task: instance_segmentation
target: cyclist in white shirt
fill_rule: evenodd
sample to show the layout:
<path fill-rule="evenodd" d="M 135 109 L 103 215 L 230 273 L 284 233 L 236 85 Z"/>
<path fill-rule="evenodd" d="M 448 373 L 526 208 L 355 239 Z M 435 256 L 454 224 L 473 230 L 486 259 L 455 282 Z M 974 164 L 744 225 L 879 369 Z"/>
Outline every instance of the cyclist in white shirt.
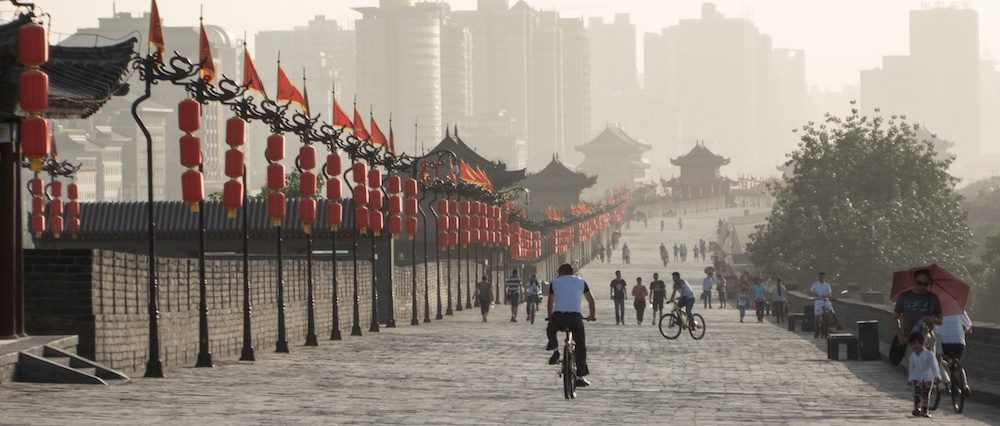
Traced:
<path fill-rule="evenodd" d="M 832 294 L 832 289 L 829 283 L 825 282 L 825 272 L 819 272 L 818 277 L 818 281 L 813 283 L 810 289 L 810 293 L 814 296 L 814 316 L 818 318 L 822 315 L 824 305 L 832 318 L 838 331 L 844 328 L 840 325 L 834 310 L 832 304 L 829 300 Z M 818 328 L 816 334 L 818 337 Z"/>
<path fill-rule="evenodd" d="M 673 286 L 673 291 L 670 298 L 670 301 L 674 301 L 676 296 L 677 298 L 676 304 L 680 307 L 685 308 L 686 315 L 688 316 L 689 324 L 694 325 L 692 311 L 695 301 L 695 297 L 690 285 L 686 281 L 681 279 L 679 272 L 672 272 Z"/>
<path fill-rule="evenodd" d="M 569 327 L 576 344 L 575 351 L 578 378 L 577 383 L 578 387 L 590 386 L 590 382 L 584 378 L 590 373 L 586 361 L 587 351 L 583 318 L 581 312 L 581 301 L 586 298 L 589 310 L 588 321 L 595 321 L 595 301 L 586 282 L 582 279 L 573 275 L 573 267 L 569 264 L 563 264 L 558 269 L 559 276 L 550 283 L 547 309 L 549 321 L 547 329 L 548 343 L 546 350 L 555 351 L 549 360 L 549 364 L 555 364 L 559 362 L 559 356 L 557 334 L 563 327 Z"/>

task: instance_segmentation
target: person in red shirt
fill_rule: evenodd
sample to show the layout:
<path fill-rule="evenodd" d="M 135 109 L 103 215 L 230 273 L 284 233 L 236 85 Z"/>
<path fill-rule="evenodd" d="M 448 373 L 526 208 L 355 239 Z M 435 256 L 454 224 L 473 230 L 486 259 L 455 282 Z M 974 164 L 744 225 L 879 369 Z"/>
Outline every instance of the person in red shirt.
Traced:
<path fill-rule="evenodd" d="M 646 306 L 646 298 L 649 293 L 646 287 L 642 283 L 642 277 L 636 277 L 636 283 L 631 292 L 634 300 L 634 306 L 636 310 L 638 325 L 642 325 L 643 317 Z"/>

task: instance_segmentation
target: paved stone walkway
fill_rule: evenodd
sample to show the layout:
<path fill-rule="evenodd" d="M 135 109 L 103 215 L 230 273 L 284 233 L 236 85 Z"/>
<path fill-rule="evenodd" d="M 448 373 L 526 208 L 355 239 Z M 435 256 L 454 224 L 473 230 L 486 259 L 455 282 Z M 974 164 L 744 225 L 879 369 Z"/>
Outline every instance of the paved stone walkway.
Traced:
<path fill-rule="evenodd" d="M 674 269 L 698 284 L 705 262 L 676 262 L 663 269 L 657 253 L 658 244 L 712 238 L 717 219 L 736 210 L 684 216 L 684 231 L 676 232 L 676 219 L 667 219 L 668 232 L 659 233 L 659 218 L 647 229 L 634 225 L 622 237 L 633 249 L 632 265 L 593 263 L 582 271 L 598 298 L 598 323 L 587 324 L 592 387 L 580 390 L 577 400 L 565 401 L 555 367 L 545 364 L 548 353 L 542 350 L 544 321 L 526 325 L 521 311 L 518 324 L 508 322 L 506 306 L 496 306 L 489 323 L 481 323 L 476 309 L 419 327 L 404 326 L 338 342 L 322 341 L 319 348 L 292 347 L 291 355 L 272 354 L 270 344 L 258 346 L 258 362 L 245 364 L 231 359 L 217 360 L 214 369 L 183 368 L 168 370 L 166 379 L 133 379 L 132 383 L 107 387 L 22 384 L 0 385 L 0 424 L 340 424 L 344 423 L 383 424 L 461 423 L 470 424 L 732 424 L 750 422 L 849 424 L 853 423 L 995 423 L 1000 416 L 1000 408 L 969 402 L 962 416 L 940 409 L 931 420 L 910 418 L 910 392 L 903 374 L 882 362 L 829 361 L 810 337 L 771 324 L 739 323 L 735 309 L 695 309 L 706 317 L 707 335 L 698 342 L 685 335 L 674 341 L 663 339 L 652 325 L 637 326 L 629 302 L 629 325 L 615 326 L 607 287 L 614 269 L 620 268 L 631 285 L 638 274 L 647 281 L 655 270 L 666 276 Z"/>

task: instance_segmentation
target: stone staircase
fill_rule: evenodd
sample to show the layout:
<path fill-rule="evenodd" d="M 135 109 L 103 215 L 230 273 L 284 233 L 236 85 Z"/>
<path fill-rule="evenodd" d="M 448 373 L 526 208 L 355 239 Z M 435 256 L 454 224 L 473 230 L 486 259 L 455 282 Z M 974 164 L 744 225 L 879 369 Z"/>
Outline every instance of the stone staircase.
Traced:
<path fill-rule="evenodd" d="M 107 385 L 111 383 L 121 383 L 129 381 L 128 377 L 121 373 L 75 354 L 75 348 L 78 340 L 76 336 L 32 336 L 0 345 L 0 382 L 21 382 Z"/>

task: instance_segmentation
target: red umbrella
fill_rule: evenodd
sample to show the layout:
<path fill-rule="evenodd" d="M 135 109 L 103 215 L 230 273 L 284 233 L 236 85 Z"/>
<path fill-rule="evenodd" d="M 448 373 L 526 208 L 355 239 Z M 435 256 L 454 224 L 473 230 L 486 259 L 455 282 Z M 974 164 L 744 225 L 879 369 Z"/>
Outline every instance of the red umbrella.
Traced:
<path fill-rule="evenodd" d="M 964 312 L 969 293 L 970 287 L 936 264 L 927 266 L 917 267 L 907 270 L 894 272 L 892 289 L 889 300 L 895 301 L 901 293 L 914 287 L 914 279 L 913 275 L 915 271 L 927 269 L 930 273 L 931 281 L 930 291 L 939 296 L 944 316 L 953 315 L 959 315 Z"/>

